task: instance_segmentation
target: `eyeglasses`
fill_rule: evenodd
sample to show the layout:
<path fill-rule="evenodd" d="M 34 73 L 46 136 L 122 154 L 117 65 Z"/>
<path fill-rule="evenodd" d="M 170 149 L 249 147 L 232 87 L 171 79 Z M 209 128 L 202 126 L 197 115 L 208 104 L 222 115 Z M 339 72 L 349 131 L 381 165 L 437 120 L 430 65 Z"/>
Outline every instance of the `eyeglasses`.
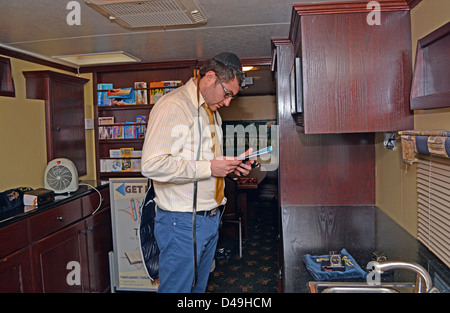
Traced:
<path fill-rule="evenodd" d="M 216 75 L 218 81 L 222 87 L 225 93 L 224 98 L 227 99 L 229 98 L 234 99 L 238 96 L 236 95 L 234 95 L 227 90 L 222 83 L 217 74 Z"/>

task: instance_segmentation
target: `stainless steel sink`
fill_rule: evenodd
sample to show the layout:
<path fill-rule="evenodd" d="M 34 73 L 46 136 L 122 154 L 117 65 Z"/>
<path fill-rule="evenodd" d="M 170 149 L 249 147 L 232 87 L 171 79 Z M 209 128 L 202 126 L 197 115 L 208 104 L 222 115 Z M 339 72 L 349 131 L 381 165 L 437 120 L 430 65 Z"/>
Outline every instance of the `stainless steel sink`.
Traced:
<path fill-rule="evenodd" d="M 318 281 L 309 282 L 309 288 L 311 293 L 426 293 L 437 292 L 437 288 L 432 288 L 432 280 L 428 272 L 421 266 L 415 263 L 396 261 L 386 261 L 382 262 L 371 262 L 372 268 L 375 273 L 380 274 L 385 271 L 397 269 L 413 271 L 416 275 L 416 280 L 414 283 L 410 282 L 380 282 L 376 284 L 370 284 L 366 282 L 316 282 Z"/>
<path fill-rule="evenodd" d="M 370 285 L 365 282 L 329 282 L 325 281 L 321 282 L 315 281 L 311 281 L 308 285 L 311 293 L 413 293 L 415 288 L 415 283 L 382 283 L 378 285 Z"/>

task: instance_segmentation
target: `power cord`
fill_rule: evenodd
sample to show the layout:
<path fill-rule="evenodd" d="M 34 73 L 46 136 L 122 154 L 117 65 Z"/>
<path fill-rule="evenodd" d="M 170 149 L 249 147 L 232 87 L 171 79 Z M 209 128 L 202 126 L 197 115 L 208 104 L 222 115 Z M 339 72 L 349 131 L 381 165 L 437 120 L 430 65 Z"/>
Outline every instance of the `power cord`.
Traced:
<path fill-rule="evenodd" d="M 85 183 L 79 183 L 79 185 L 83 185 L 88 186 L 95 190 L 99 195 L 100 199 L 99 204 L 96 210 L 93 211 L 91 215 L 93 215 L 99 210 L 104 199 L 103 198 L 101 194 L 97 188 L 89 184 Z"/>

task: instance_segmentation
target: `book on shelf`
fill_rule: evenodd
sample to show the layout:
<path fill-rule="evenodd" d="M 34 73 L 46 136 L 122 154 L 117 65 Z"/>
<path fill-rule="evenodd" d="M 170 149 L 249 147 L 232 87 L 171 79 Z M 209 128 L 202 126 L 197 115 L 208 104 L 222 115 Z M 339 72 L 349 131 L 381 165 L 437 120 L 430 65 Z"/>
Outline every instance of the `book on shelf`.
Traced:
<path fill-rule="evenodd" d="M 130 148 L 126 147 L 124 148 L 114 149 L 110 149 L 109 152 L 109 157 L 112 158 L 138 158 L 142 156 L 142 150 L 134 150 L 134 148 Z"/>
<path fill-rule="evenodd" d="M 153 81 L 155 82 L 150 82 L 150 88 L 163 88 L 164 86 L 164 85 L 163 81 Z"/>
<path fill-rule="evenodd" d="M 175 89 L 183 85 L 182 81 L 178 80 L 174 80 L 172 81 L 163 81 L 164 89 L 164 94 L 166 94 Z"/>
<path fill-rule="evenodd" d="M 121 125 L 115 125 L 110 127 L 111 129 L 111 139 L 122 139 L 124 138 L 123 133 L 123 126 Z"/>
<path fill-rule="evenodd" d="M 113 172 L 140 172 L 141 170 L 141 159 L 129 159 L 123 158 L 125 159 L 100 159 L 100 172 L 104 173 Z"/>
<path fill-rule="evenodd" d="M 183 85 L 183 82 L 180 80 L 169 80 L 167 81 L 162 81 L 150 82 L 150 104 L 154 104 L 165 94 Z"/>
<path fill-rule="evenodd" d="M 171 80 L 169 81 L 162 81 L 164 87 L 179 87 L 183 85 L 183 82 L 180 80 Z"/>
<path fill-rule="evenodd" d="M 134 150 L 134 148 L 121 148 L 119 149 L 120 151 L 120 157 L 123 158 L 130 158 L 132 157 L 132 153 Z"/>
<path fill-rule="evenodd" d="M 132 170 L 132 161 L 134 160 L 130 159 L 121 159 L 122 171 L 123 172 L 131 172 Z"/>
<path fill-rule="evenodd" d="M 112 105 L 112 101 L 107 95 L 107 91 L 113 88 L 113 84 L 111 83 L 101 83 L 97 84 L 97 102 L 98 106 L 110 106 Z"/>
<path fill-rule="evenodd" d="M 124 124 L 131 124 L 129 125 L 124 125 L 123 128 L 123 138 L 126 139 L 133 139 L 137 138 L 136 135 L 136 125 L 131 122 L 127 122 Z"/>
<path fill-rule="evenodd" d="M 109 152 L 109 157 L 112 158 L 119 158 L 121 157 L 121 153 L 120 149 L 110 149 Z"/>
<path fill-rule="evenodd" d="M 99 121 L 99 125 L 110 125 L 114 124 L 114 117 L 99 117 L 98 119 Z"/>
<path fill-rule="evenodd" d="M 104 140 L 111 139 L 111 131 L 109 126 L 99 126 L 99 139 Z"/>
<path fill-rule="evenodd" d="M 144 138 L 146 133 L 146 125 L 136 125 L 136 138 Z"/>
<path fill-rule="evenodd" d="M 110 172 L 121 172 L 122 170 L 122 160 L 120 159 L 112 159 L 110 170 Z"/>
<path fill-rule="evenodd" d="M 129 105 L 135 105 L 136 103 L 136 95 L 133 88 L 115 88 L 117 89 L 112 89 L 108 90 L 107 94 L 108 98 L 112 99 L 112 105 L 116 106 Z"/>
<path fill-rule="evenodd" d="M 137 116 L 136 117 L 136 123 L 146 123 L 147 119 L 147 116 L 143 115 L 139 115 Z"/>
<path fill-rule="evenodd" d="M 108 125 L 99 126 L 99 139 L 105 140 L 108 139 L 141 139 L 145 137 L 146 129 L 146 124 L 141 124 L 135 125 L 137 124 L 132 122 L 123 123 Z"/>
<path fill-rule="evenodd" d="M 141 159 L 133 159 L 132 162 L 132 171 L 135 172 L 141 172 Z"/>
<path fill-rule="evenodd" d="M 134 87 L 136 94 L 136 104 L 139 105 L 148 104 L 147 95 L 147 83 L 145 82 L 136 82 L 134 83 Z"/>
<path fill-rule="evenodd" d="M 132 157 L 134 158 L 138 158 L 142 157 L 142 150 L 133 150 L 132 153 Z"/>
<path fill-rule="evenodd" d="M 164 94 L 164 90 L 165 89 L 161 88 L 150 89 L 150 104 L 155 104 Z"/>

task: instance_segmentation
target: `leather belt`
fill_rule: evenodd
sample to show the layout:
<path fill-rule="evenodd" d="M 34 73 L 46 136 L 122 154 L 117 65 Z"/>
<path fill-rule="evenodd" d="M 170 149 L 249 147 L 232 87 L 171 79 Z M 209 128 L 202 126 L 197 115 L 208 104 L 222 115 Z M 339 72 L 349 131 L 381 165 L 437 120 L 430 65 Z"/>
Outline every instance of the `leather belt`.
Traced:
<path fill-rule="evenodd" d="M 221 205 L 223 206 L 216 207 L 210 210 L 206 211 L 197 211 L 196 214 L 197 215 L 209 217 L 213 217 L 214 216 L 218 213 L 219 213 L 219 209 L 223 208 L 225 206 Z M 177 212 L 175 211 L 170 211 L 164 210 L 159 207 L 158 208 L 158 209 L 163 211 L 170 212 Z M 191 212 L 181 212 L 184 213 L 193 213 Z"/>
<path fill-rule="evenodd" d="M 197 211 L 196 214 L 201 216 L 212 217 L 216 215 L 219 211 L 220 207 L 215 207 L 217 208 L 214 208 L 208 211 Z"/>

